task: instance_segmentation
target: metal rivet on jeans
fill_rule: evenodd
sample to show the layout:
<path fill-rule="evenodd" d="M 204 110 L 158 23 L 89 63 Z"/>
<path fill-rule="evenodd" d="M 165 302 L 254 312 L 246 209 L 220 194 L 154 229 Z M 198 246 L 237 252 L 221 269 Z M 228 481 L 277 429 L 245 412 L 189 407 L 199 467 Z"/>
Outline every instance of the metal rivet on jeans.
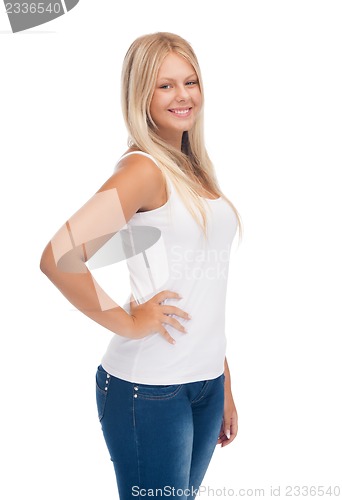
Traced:
<path fill-rule="evenodd" d="M 105 391 L 109 390 L 108 389 L 108 387 L 105 387 Z"/>
<path fill-rule="evenodd" d="M 137 398 L 139 396 L 136 394 L 134 394 L 134 398 Z"/>
<path fill-rule="evenodd" d="M 134 390 L 138 391 L 138 387 L 136 386 L 134 386 Z"/>
<path fill-rule="evenodd" d="M 107 374 L 107 379 L 111 378 L 110 377 L 110 374 Z"/>

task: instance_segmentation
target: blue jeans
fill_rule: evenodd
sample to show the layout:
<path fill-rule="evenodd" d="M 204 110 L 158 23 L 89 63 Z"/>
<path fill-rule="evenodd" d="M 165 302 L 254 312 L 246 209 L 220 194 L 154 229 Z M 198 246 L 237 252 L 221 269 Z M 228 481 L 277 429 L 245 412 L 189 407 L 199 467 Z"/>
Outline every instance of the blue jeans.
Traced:
<path fill-rule="evenodd" d="M 125 381 L 109 374 L 99 365 L 96 375 L 96 396 L 99 419 L 115 472 L 120 499 L 124 500 L 151 496 L 175 498 L 181 500 L 194 498 L 206 472 L 217 443 L 223 417 L 225 373 L 214 379 L 174 385 L 150 385 Z"/>

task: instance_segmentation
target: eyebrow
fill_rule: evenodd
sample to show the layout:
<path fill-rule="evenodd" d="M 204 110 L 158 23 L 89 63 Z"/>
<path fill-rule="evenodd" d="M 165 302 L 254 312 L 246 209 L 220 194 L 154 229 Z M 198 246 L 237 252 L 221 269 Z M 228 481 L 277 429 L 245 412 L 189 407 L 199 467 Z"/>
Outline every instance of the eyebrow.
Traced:
<path fill-rule="evenodd" d="M 173 78 L 167 77 L 161 77 L 157 80 L 159 81 L 162 80 L 166 80 L 174 82 L 175 80 Z M 196 77 L 197 79 L 197 77 L 196 73 L 192 73 L 192 74 L 185 78 L 185 80 L 186 80 L 192 77 Z"/>

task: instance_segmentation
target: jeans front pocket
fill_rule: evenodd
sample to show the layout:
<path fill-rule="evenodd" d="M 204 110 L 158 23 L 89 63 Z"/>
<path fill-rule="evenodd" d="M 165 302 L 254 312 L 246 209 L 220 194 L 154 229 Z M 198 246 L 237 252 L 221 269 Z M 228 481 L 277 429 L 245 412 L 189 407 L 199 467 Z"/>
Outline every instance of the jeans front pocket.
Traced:
<path fill-rule="evenodd" d="M 99 365 L 96 374 L 96 400 L 98 412 L 98 416 L 100 423 L 103 418 L 110 384 L 111 379 L 111 375 L 107 373 L 101 365 Z"/>
<path fill-rule="evenodd" d="M 169 399 L 177 395 L 183 386 L 183 384 L 163 385 L 155 385 L 135 383 L 134 386 L 134 397 L 138 397 L 144 399 L 151 399 L 158 400 Z"/>

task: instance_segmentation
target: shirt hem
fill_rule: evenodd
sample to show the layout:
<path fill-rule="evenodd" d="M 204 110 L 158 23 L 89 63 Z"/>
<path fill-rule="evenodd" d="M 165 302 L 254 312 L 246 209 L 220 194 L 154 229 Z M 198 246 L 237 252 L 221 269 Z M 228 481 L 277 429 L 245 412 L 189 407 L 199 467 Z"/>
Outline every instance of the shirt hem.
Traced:
<path fill-rule="evenodd" d="M 210 380 L 214 379 L 220 376 L 224 373 L 224 367 L 217 371 L 213 372 L 213 371 L 205 373 L 199 376 L 194 374 L 190 375 L 180 378 L 167 378 L 167 379 L 160 377 L 153 378 L 149 377 L 143 377 L 138 375 L 133 377 L 125 373 L 115 370 L 103 360 L 101 363 L 105 371 L 111 375 L 121 379 L 128 382 L 134 383 L 138 383 L 152 385 L 177 385 L 201 381 Z"/>

